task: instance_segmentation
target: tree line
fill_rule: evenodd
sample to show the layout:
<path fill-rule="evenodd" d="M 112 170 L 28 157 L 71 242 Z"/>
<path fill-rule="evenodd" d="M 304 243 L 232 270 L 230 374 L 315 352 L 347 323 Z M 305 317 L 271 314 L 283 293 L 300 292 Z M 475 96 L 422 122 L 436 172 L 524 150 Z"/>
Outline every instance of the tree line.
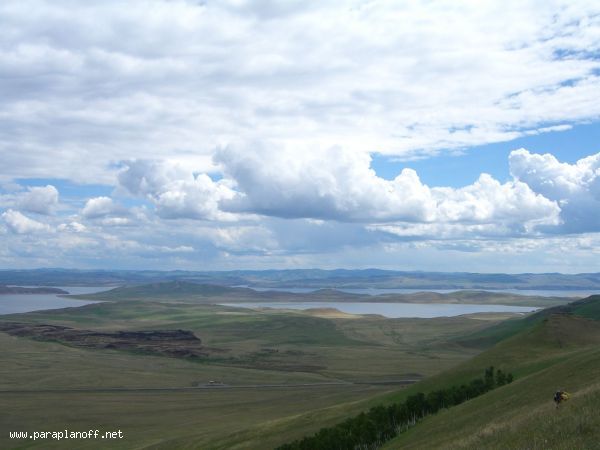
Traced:
<path fill-rule="evenodd" d="M 513 375 L 491 366 L 485 369 L 483 378 L 474 379 L 467 383 L 433 391 L 426 394 L 420 392 L 408 397 L 402 402 L 394 403 L 386 406 L 380 405 L 371 408 L 371 409 L 334 426 L 320 429 L 316 434 L 280 446 L 275 450 L 371 450 L 376 449 L 389 440 L 408 429 L 425 416 L 433 414 L 442 409 L 457 405 L 483 394 L 495 388 L 513 382 Z"/>

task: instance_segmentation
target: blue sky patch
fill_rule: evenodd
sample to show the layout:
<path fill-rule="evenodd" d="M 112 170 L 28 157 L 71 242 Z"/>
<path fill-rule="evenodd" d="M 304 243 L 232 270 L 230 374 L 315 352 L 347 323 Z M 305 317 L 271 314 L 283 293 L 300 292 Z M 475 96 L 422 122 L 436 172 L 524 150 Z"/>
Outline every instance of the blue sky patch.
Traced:
<path fill-rule="evenodd" d="M 556 131 L 522 137 L 511 141 L 472 147 L 463 150 L 461 155 L 457 155 L 453 152 L 443 152 L 438 156 L 411 161 L 399 161 L 395 158 L 377 154 L 373 155 L 371 166 L 380 177 L 390 180 L 394 178 L 405 168 L 410 168 L 416 170 L 423 183 L 432 186 L 440 186 L 461 187 L 472 183 L 477 180 L 481 173 L 487 173 L 502 182 L 510 180 L 508 157 L 511 151 L 521 148 L 525 148 L 533 153 L 552 153 L 559 161 L 572 164 L 585 157 L 600 151 L 600 123 L 576 125 L 571 129 L 563 131 Z"/>

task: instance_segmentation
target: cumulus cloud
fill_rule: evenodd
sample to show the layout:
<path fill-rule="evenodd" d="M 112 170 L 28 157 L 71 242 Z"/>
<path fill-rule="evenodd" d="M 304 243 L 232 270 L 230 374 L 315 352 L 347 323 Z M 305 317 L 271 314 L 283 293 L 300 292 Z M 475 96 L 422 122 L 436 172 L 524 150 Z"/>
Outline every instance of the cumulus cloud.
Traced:
<path fill-rule="evenodd" d="M 102 196 L 88 199 L 81 211 L 81 217 L 89 221 L 96 226 L 100 225 L 106 227 L 120 227 L 137 225 L 146 219 L 143 208 L 133 208 L 130 210 L 119 204 L 109 197 Z"/>
<path fill-rule="evenodd" d="M 405 236 L 432 233 L 436 228 L 440 235 L 458 235 L 476 231 L 489 236 L 524 234 L 558 224 L 561 207 L 557 201 L 531 189 L 527 183 L 518 178 L 502 183 L 483 173 L 475 183 L 461 188 L 431 187 L 423 183 L 414 170 L 404 169 L 392 180 L 380 178 L 370 166 L 371 156 L 335 147 L 324 151 L 289 149 L 272 145 L 256 145 L 251 148 L 229 146 L 220 148 L 214 160 L 224 176 L 216 182 L 205 174 L 194 174 L 191 169 L 172 162 L 139 160 L 126 162 L 119 176 L 120 187 L 130 194 L 145 198 L 154 203 L 158 216 L 168 219 L 193 219 L 217 221 L 241 220 L 245 218 L 270 217 L 286 219 L 302 219 L 357 223 L 387 226 L 370 228 Z M 91 199 L 83 212 L 100 210 L 107 215 L 112 209 L 112 200 L 108 198 Z M 440 225 L 446 226 L 446 232 L 439 229 Z"/>
<path fill-rule="evenodd" d="M 527 184 L 534 191 L 558 203 L 561 209 L 562 232 L 568 232 L 579 233 L 593 231 L 600 231 L 600 170 L 600 153 L 581 159 L 574 164 L 561 163 L 552 154 L 533 154 L 523 148 L 510 153 L 509 160 L 511 174 L 517 179 Z"/>
<path fill-rule="evenodd" d="M 22 210 L 45 215 L 49 215 L 54 213 L 59 203 L 59 192 L 53 185 L 48 185 L 44 187 L 28 187 L 27 191 L 18 195 L 15 206 Z"/>
<path fill-rule="evenodd" d="M 119 174 L 118 179 L 121 187 L 132 194 L 145 197 L 153 203 L 160 217 L 168 219 L 177 219 L 181 218 L 211 220 L 233 220 L 235 215 L 222 211 L 219 207 L 219 202 L 233 197 L 234 193 L 226 180 L 213 181 L 206 173 L 194 174 L 192 170 L 176 163 L 143 160 L 124 162 L 125 167 Z"/>
<path fill-rule="evenodd" d="M 600 84 L 598 53 L 599 8 L 595 2 L 556 0 L 541 3 L 537 0 L 497 2 L 387 2 L 383 1 L 305 2 L 196 2 L 180 0 L 132 0 L 125 9 L 120 1 L 88 2 L 25 0 L 0 7 L 0 70 L 4 75 L 0 118 L 2 139 L 3 178 L 56 177 L 88 182 L 112 182 L 111 162 L 146 157 L 149 148 L 157 159 L 174 158 L 203 172 L 211 168 L 212 149 L 237 137 L 246 141 L 270 139 L 286 144 L 318 144 L 406 157 L 417 151 L 429 153 L 439 150 L 506 140 L 600 117 L 600 102 L 595 101 Z"/>
<path fill-rule="evenodd" d="M 482 174 L 474 184 L 459 189 L 445 188 L 432 188 L 433 196 L 437 201 L 438 215 L 442 222 L 489 223 L 516 223 L 526 226 L 540 224 L 556 224 L 560 210 L 559 206 L 554 202 L 535 192 L 525 183 L 518 181 L 510 181 L 502 184 L 487 174 Z"/>
<path fill-rule="evenodd" d="M 51 230 L 50 226 L 41 222 L 34 220 L 15 210 L 9 209 L 0 215 L 11 232 L 19 234 L 28 234 L 44 232 L 48 232 Z"/>
<path fill-rule="evenodd" d="M 144 219 L 142 211 L 136 210 L 129 210 L 123 206 L 118 204 L 111 197 L 102 196 L 88 199 L 81 212 L 81 216 L 85 219 L 92 220 L 96 224 L 107 226 L 126 226 L 133 225 L 135 221 Z"/>
<path fill-rule="evenodd" d="M 306 151 L 290 151 L 278 148 L 259 146 L 246 151 L 230 146 L 219 151 L 215 160 L 223 167 L 224 173 L 236 182 L 237 196 L 220 201 L 225 210 L 288 218 L 306 218 L 375 223 L 381 222 L 448 223 L 511 223 L 522 227 L 555 223 L 560 210 L 556 203 L 532 191 L 526 183 L 513 181 L 502 184 L 485 173 L 472 185 L 457 189 L 423 185 L 415 170 L 405 169 L 393 180 L 387 180 L 378 176 L 370 166 L 370 156 L 337 148 L 322 152 Z"/>
<path fill-rule="evenodd" d="M 180 258 L 216 257 L 221 252 L 240 256 L 268 255 L 274 263 L 302 263 L 301 255 L 356 247 L 381 249 L 383 243 L 429 239 L 457 248 L 476 248 L 466 240 L 474 236 L 483 240 L 600 230 L 598 155 L 570 164 L 522 150 L 511 154 L 512 180 L 500 182 L 485 174 L 469 186 L 454 188 L 425 185 L 414 170 L 406 169 L 390 180 L 378 176 L 369 165 L 372 152 L 407 160 L 481 144 L 561 130 L 600 118 L 599 5 L 586 0 L 479 2 L 422 1 L 406 2 L 364 1 L 280 2 L 145 0 L 91 2 L 24 0 L 0 5 L 0 72 L 4 75 L 0 106 L 1 162 L 0 187 L 22 178 L 58 178 L 115 187 L 116 163 L 124 160 L 113 197 L 94 197 L 70 217 L 59 216 L 80 198 L 60 199 L 55 187 L 6 188 L 0 196 L 3 222 L 16 253 L 27 246 L 30 257 L 46 245 L 47 264 L 55 246 L 77 261 L 76 252 L 90 260 L 112 251 L 131 252 L 133 265 L 162 253 Z M 126 193 L 152 203 L 155 213 L 122 207 L 119 196 Z M 36 240 L 27 233 L 59 230 Z M 36 221 L 22 213 L 48 215 Z M 357 252 L 354 260 L 362 265 L 365 253 Z M 177 231 L 177 240 L 165 238 Z"/>
<path fill-rule="evenodd" d="M 84 225 L 80 223 L 75 221 L 70 221 L 72 222 L 59 224 L 57 228 L 58 231 L 67 232 L 77 233 L 81 233 L 87 230 L 87 229 Z"/>
<path fill-rule="evenodd" d="M 86 218 L 96 218 L 106 216 L 111 214 L 115 212 L 116 206 L 111 198 L 103 196 L 99 197 L 88 199 L 81 213 Z"/>

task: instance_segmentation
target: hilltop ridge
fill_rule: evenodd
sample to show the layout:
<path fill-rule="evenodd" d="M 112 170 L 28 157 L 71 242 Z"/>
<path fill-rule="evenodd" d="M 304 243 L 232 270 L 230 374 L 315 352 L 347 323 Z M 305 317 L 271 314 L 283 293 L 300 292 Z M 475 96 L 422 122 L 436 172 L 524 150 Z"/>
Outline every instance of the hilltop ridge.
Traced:
<path fill-rule="evenodd" d="M 7 269 L 0 270 L 0 284 L 70 286 L 79 285 L 104 286 L 172 281 L 187 281 L 232 286 L 246 285 L 264 288 L 291 288 L 295 287 L 318 288 L 394 288 L 421 289 L 505 289 L 574 290 L 579 289 L 600 290 L 600 273 L 561 274 L 557 273 L 531 273 L 513 274 L 491 273 L 402 271 L 375 269 L 335 269 L 331 270 L 315 269 L 209 271 L 188 271 L 176 270 L 170 271 L 148 270 L 85 270 L 46 268 L 42 269 L 22 270 Z"/>
<path fill-rule="evenodd" d="M 596 407 L 600 397 L 600 383 L 597 378 L 600 367 L 600 296 L 593 296 L 564 307 L 538 313 L 537 320 L 528 322 L 527 327 L 467 362 L 427 382 L 434 383 L 444 379 L 461 378 L 482 365 L 493 363 L 515 371 L 517 377 L 515 382 L 452 409 L 427 418 L 411 430 L 401 435 L 382 448 L 389 450 L 400 448 L 413 449 L 427 448 L 454 449 L 506 449 L 533 448 L 556 449 L 595 449 L 600 439 L 600 410 Z M 571 399 L 557 410 L 552 402 L 553 391 L 563 389 L 571 393 Z"/>
<path fill-rule="evenodd" d="M 79 295 L 75 298 L 110 301 L 143 300 L 165 302 L 199 303 L 212 304 L 216 303 L 271 302 L 372 302 L 395 303 L 449 303 L 519 305 L 545 307 L 563 304 L 573 299 L 567 298 L 519 295 L 509 293 L 478 291 L 460 291 L 448 293 L 420 292 L 404 294 L 394 293 L 373 295 L 344 292 L 336 289 L 318 289 L 312 292 L 301 293 L 287 292 L 279 290 L 256 290 L 246 287 L 234 287 L 185 281 L 169 281 L 138 285 L 128 285 L 93 294 Z"/>

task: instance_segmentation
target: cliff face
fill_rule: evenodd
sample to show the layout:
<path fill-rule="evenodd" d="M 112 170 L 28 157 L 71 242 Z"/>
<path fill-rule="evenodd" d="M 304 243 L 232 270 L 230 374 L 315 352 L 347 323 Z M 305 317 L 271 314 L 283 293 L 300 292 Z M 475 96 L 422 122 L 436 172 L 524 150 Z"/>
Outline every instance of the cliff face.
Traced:
<path fill-rule="evenodd" d="M 0 322 L 0 331 L 14 336 L 30 338 L 38 340 L 53 341 L 79 347 L 136 351 L 158 354 L 165 356 L 191 358 L 206 357 L 213 353 L 220 353 L 225 350 L 204 347 L 200 339 L 193 332 L 179 329 L 173 330 L 131 331 L 101 332 L 66 327 L 54 325 L 11 322 Z"/>

